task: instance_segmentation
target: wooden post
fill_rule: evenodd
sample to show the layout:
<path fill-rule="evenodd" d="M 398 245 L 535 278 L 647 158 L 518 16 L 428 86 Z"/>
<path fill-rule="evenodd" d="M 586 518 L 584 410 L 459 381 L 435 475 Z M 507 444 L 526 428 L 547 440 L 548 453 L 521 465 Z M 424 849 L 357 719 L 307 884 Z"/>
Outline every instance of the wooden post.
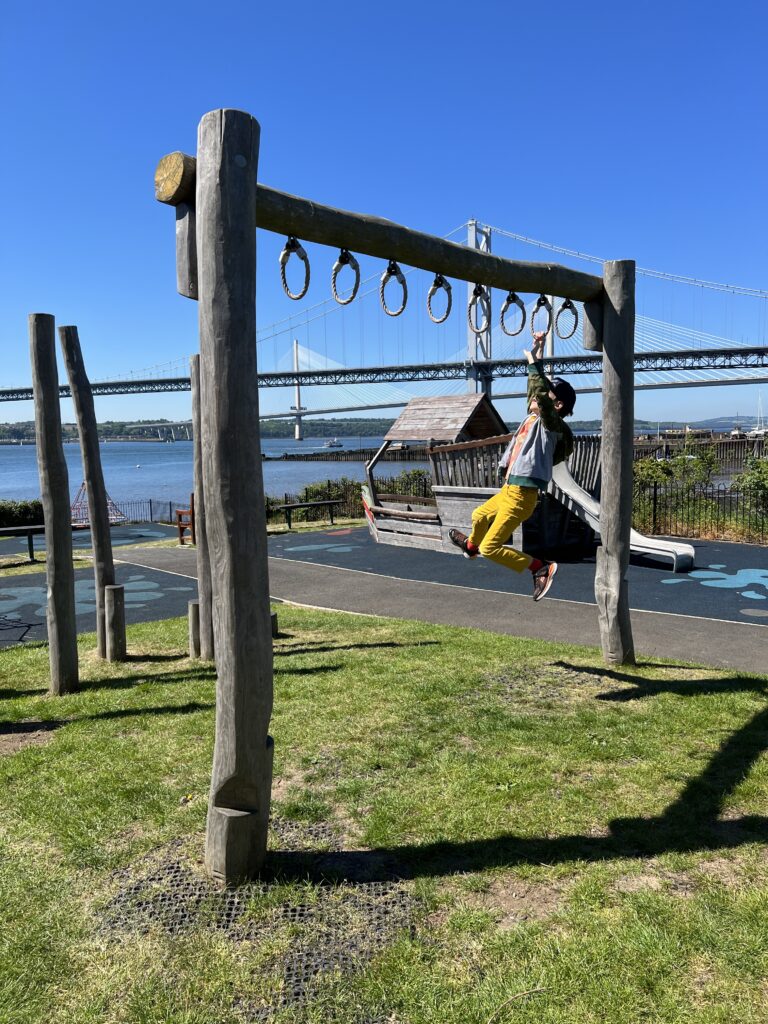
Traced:
<path fill-rule="evenodd" d="M 126 642 L 124 585 L 105 585 L 104 592 L 106 639 L 106 657 L 109 662 L 126 661 Z"/>
<path fill-rule="evenodd" d="M 198 299 L 198 285 L 196 239 L 196 221 L 194 205 L 189 203 L 180 203 L 176 208 L 176 243 L 177 265 L 177 291 L 183 296 L 193 299 Z"/>
<path fill-rule="evenodd" d="M 200 606 L 200 646 L 199 657 L 207 661 L 213 661 L 215 656 L 212 615 L 212 593 L 210 555 L 206 524 L 203 472 L 202 430 L 200 388 L 200 355 L 193 355 L 190 360 L 190 373 L 192 397 L 194 493 L 195 503 L 195 534 L 198 586 L 198 595 Z"/>
<path fill-rule="evenodd" d="M 189 657 L 192 659 L 200 659 L 200 604 L 199 600 L 193 600 L 188 603 L 188 623 L 189 645 Z"/>
<path fill-rule="evenodd" d="M 635 280 L 635 261 L 612 261 L 604 264 L 605 299 L 603 317 L 602 470 L 600 528 L 602 545 L 597 552 L 595 588 L 603 655 L 608 664 L 634 663 L 634 652 L 626 575 L 629 564 L 633 474 Z"/>
<path fill-rule="evenodd" d="M 86 373 L 76 326 L 61 326 L 58 331 L 77 419 L 88 501 L 90 526 L 93 549 L 96 601 L 97 643 L 98 657 L 107 658 L 104 588 L 115 584 L 115 577 L 107 500 L 100 455 L 97 424 L 91 387 Z M 125 649 L 125 637 L 121 645 Z"/>
<path fill-rule="evenodd" d="M 603 348 L 602 336 L 603 326 L 603 312 L 604 298 L 591 301 L 585 301 L 583 305 L 583 348 L 588 351 L 601 352 Z"/>
<path fill-rule="evenodd" d="M 196 193 L 203 471 L 206 528 L 211 556 L 214 638 L 217 673 L 216 731 L 207 827 L 205 862 L 209 874 L 229 884 L 258 874 L 266 853 L 272 770 L 272 739 L 267 735 L 272 706 L 272 651 L 264 500 L 260 449 L 255 329 L 256 325 L 256 182 L 260 128 L 254 117 L 236 110 L 216 110 L 205 115 L 199 125 Z"/>
<path fill-rule="evenodd" d="M 49 690 L 52 695 L 61 695 L 77 690 L 79 679 L 71 520 L 68 474 L 62 442 L 55 340 L 55 324 L 53 315 L 38 313 L 29 315 L 30 350 L 34 401 L 38 467 L 44 516 L 46 547 L 47 605 L 47 625 L 51 677 Z"/>

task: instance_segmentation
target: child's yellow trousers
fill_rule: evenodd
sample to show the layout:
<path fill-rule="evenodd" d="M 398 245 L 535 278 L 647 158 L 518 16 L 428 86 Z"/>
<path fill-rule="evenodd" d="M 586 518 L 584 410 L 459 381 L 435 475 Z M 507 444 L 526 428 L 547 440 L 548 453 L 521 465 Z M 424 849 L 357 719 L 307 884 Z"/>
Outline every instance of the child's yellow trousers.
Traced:
<path fill-rule="evenodd" d="M 504 545 L 510 539 L 515 529 L 532 515 L 538 499 L 538 489 L 534 487 L 522 487 L 515 485 L 504 485 L 499 492 L 472 512 L 473 529 L 468 540 L 478 548 L 484 557 L 519 573 L 530 566 L 533 557 Z"/>

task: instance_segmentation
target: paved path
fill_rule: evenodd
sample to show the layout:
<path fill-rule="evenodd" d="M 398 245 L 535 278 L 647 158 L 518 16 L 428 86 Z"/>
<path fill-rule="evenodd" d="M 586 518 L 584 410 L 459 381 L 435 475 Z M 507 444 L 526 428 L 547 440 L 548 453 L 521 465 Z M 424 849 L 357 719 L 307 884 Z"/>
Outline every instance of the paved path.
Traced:
<path fill-rule="evenodd" d="M 593 590 L 594 562 L 562 564 L 550 596 L 536 605 L 531 599 L 529 574 L 517 575 L 484 560 L 468 560 L 439 553 L 379 545 L 371 540 L 366 529 L 338 528 L 270 537 L 270 590 L 272 599 L 330 609 L 486 629 L 504 634 L 592 645 L 600 644 Z M 768 550 L 760 546 L 695 542 L 697 568 L 690 574 L 672 574 L 666 563 L 635 559 L 628 574 L 633 630 L 637 652 L 646 657 L 660 656 L 759 673 L 768 673 Z M 146 547 L 117 555 L 137 567 L 196 576 L 195 554 L 190 550 Z"/>

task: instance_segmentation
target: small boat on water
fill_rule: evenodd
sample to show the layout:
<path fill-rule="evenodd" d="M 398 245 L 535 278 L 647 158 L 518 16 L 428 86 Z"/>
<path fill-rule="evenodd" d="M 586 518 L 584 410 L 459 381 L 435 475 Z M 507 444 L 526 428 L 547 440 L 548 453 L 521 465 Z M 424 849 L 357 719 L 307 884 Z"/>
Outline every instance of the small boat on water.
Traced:
<path fill-rule="evenodd" d="M 764 439 L 768 432 L 768 428 L 766 428 L 763 416 L 762 399 L 761 392 L 758 395 L 758 402 L 757 421 L 755 427 L 746 433 L 746 437 L 752 439 Z"/>
<path fill-rule="evenodd" d="M 332 449 L 330 448 L 343 448 L 343 443 L 336 438 L 332 438 L 325 441 L 322 448 Z"/>

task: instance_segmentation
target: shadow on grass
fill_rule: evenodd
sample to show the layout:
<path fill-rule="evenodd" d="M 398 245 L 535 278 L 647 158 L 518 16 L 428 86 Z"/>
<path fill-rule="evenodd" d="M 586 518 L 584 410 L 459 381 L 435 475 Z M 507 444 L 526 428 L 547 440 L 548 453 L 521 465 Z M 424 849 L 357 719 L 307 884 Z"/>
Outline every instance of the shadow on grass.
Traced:
<path fill-rule="evenodd" d="M 604 835 L 569 835 L 553 838 L 529 838 L 511 834 L 463 842 L 444 842 L 315 855 L 275 851 L 269 855 L 267 869 L 278 876 L 306 876 L 336 880 L 369 881 L 444 875 L 525 864 L 554 864 L 576 861 L 596 862 L 621 858 L 649 858 L 672 852 L 692 853 L 706 850 L 731 849 L 750 843 L 768 841 L 768 816 L 748 815 L 723 821 L 720 816 L 727 797 L 747 776 L 768 745 L 768 707 L 729 736 L 699 775 L 692 777 L 662 815 L 613 819 L 606 823 Z"/>
<path fill-rule="evenodd" d="M 191 714 L 196 712 L 212 710 L 216 704 L 195 701 L 184 704 L 160 706 L 115 709 L 63 719 L 38 719 L 23 721 L 0 721 L 0 736 L 17 735 L 34 732 L 55 730 L 64 726 L 76 724 L 82 722 L 149 716 Z"/>
<path fill-rule="evenodd" d="M 7 689 L 0 689 L 0 699 L 12 699 L 38 696 L 47 692 L 46 688 L 36 688 L 24 690 L 9 688 Z"/>
<path fill-rule="evenodd" d="M 679 680 L 672 679 L 662 680 L 652 680 L 633 674 L 610 669 L 572 664 L 564 661 L 556 661 L 554 665 L 583 674 L 631 685 L 633 689 L 607 691 L 596 695 L 597 700 L 616 702 L 624 702 L 656 696 L 663 693 L 672 693 L 683 696 L 746 692 L 761 694 L 768 692 L 768 682 L 759 678 L 751 678 L 738 676 L 722 679 L 711 679 L 707 678 Z M 670 668 L 675 666 L 660 666 Z"/>
<path fill-rule="evenodd" d="M 421 643 L 410 643 L 390 642 L 353 644 L 325 645 L 323 641 L 319 641 L 317 646 L 306 644 L 300 647 L 278 649 L 274 651 L 274 656 L 286 656 L 302 654 L 329 653 L 343 651 L 378 649 L 401 649 L 426 646 L 440 646 L 439 641 L 428 641 Z"/>
<path fill-rule="evenodd" d="M 138 675 L 112 677 L 103 679 L 81 681 L 78 692 L 101 691 L 110 691 L 124 689 L 129 689 L 142 685 L 150 687 L 155 686 L 164 686 L 178 683 L 213 682 L 216 678 L 216 672 L 213 663 L 197 666 L 183 672 L 174 672 L 161 675 L 142 676 Z"/>

